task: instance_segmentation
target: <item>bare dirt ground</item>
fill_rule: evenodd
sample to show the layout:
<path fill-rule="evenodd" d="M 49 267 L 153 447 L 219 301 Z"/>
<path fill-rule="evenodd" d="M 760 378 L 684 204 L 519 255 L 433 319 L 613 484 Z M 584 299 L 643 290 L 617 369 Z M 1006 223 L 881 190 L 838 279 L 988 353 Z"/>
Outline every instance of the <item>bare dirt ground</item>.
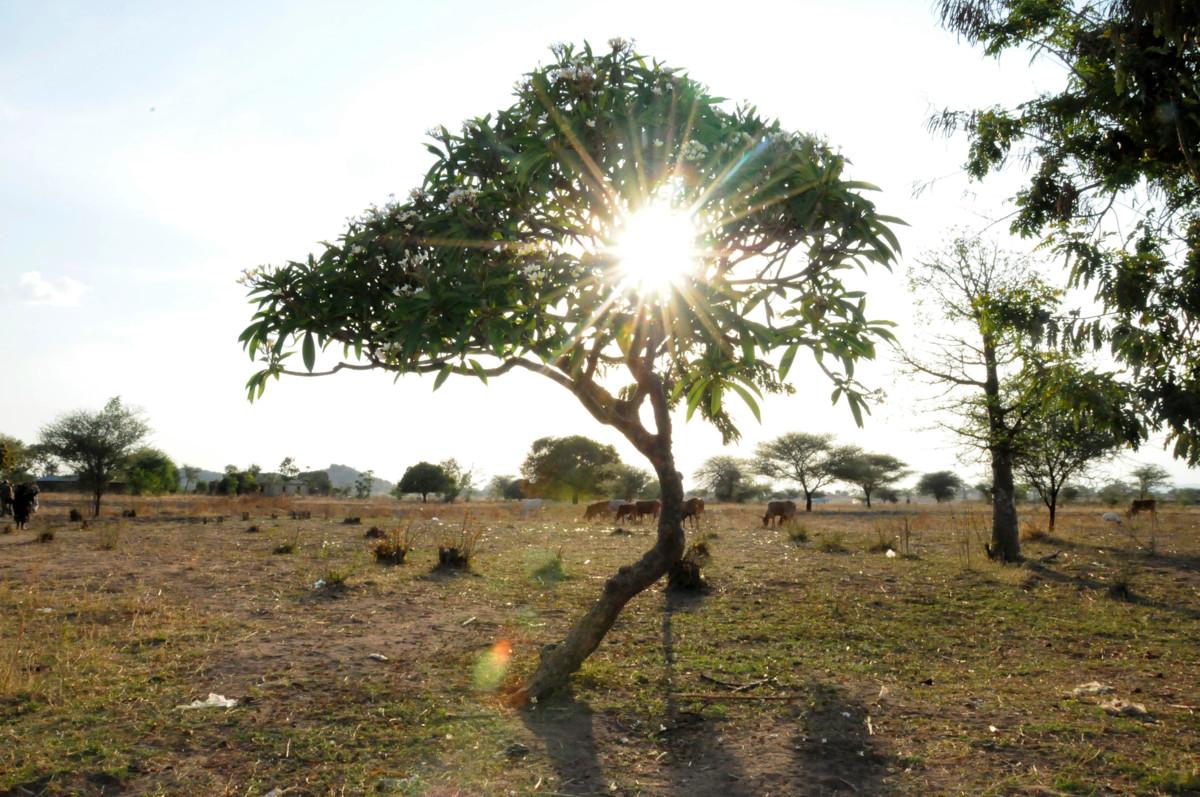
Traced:
<path fill-rule="evenodd" d="M 558 639 L 614 570 L 651 544 L 649 523 L 627 535 L 579 520 L 583 508 L 555 507 L 526 518 L 515 505 L 417 506 L 392 502 L 113 500 L 86 530 L 66 517 L 83 500 L 51 496 L 29 531 L 0 534 L 0 794 L 193 795 L 562 795 L 1171 794 L 1200 794 L 1200 510 L 1170 509 L 1119 527 L 1100 521 L 1101 507 L 1069 508 L 1054 535 L 1024 544 L 1031 563 L 1003 569 L 981 557 L 986 506 L 819 509 L 787 530 L 763 529 L 754 508 L 716 507 L 700 530 L 712 553 L 707 594 L 677 595 L 656 588 L 635 599 L 565 696 L 523 710 L 505 708 L 502 693 L 531 669 L 541 645 Z M 372 525 L 422 534 L 405 565 L 375 564 L 363 534 Z M 437 571 L 437 544 L 460 534 L 465 511 L 481 537 L 469 572 Z M 239 701 L 234 708 L 179 709 L 211 692 Z M 1091 680 L 1112 688 L 1110 693 L 1076 696 L 1072 689 Z M 1144 707 L 1118 714 L 1101 706 L 1114 697 Z M 1028 533 L 1044 532 L 1045 516 L 1028 507 Z M 311 519 L 291 520 L 292 507 L 313 512 Z"/>

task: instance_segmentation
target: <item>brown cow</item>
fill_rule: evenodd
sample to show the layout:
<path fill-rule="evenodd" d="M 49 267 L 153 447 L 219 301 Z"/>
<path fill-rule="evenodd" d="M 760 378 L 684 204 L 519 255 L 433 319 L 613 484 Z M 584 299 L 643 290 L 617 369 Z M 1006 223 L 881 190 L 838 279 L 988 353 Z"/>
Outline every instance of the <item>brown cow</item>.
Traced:
<path fill-rule="evenodd" d="M 790 500 L 783 501 L 769 501 L 766 513 L 763 517 L 763 527 L 770 527 L 772 519 L 776 521 L 775 525 L 778 527 L 782 526 L 785 522 L 789 522 L 795 517 L 796 511 L 796 503 Z"/>
<path fill-rule="evenodd" d="M 30 482 L 18 485 L 15 489 L 12 509 L 16 525 L 19 530 L 28 529 L 28 524 L 32 516 L 38 509 L 38 501 L 37 496 L 40 491 L 36 483 Z"/>
<path fill-rule="evenodd" d="M 688 519 L 692 519 L 692 524 L 694 528 L 698 528 L 698 522 L 699 516 L 703 514 L 705 510 L 705 505 L 703 499 L 696 497 L 684 501 L 681 520 L 684 524 Z"/>
<path fill-rule="evenodd" d="M 639 522 L 645 514 L 651 515 L 653 519 L 657 519 L 661 510 L 661 501 L 657 500 L 640 500 L 635 502 L 636 510 L 636 517 Z"/>
<path fill-rule="evenodd" d="M 1128 515 L 1131 517 L 1140 513 L 1146 512 L 1156 516 L 1156 499 L 1150 498 L 1148 499 L 1134 499 L 1131 504 Z"/>
<path fill-rule="evenodd" d="M 612 511 L 608 501 L 601 501 L 587 505 L 583 520 L 588 521 L 598 517 L 604 517 Z"/>
<path fill-rule="evenodd" d="M 618 506 L 615 517 L 615 522 L 619 523 L 623 519 L 628 519 L 632 520 L 637 518 L 637 505 L 634 503 L 625 503 Z"/>

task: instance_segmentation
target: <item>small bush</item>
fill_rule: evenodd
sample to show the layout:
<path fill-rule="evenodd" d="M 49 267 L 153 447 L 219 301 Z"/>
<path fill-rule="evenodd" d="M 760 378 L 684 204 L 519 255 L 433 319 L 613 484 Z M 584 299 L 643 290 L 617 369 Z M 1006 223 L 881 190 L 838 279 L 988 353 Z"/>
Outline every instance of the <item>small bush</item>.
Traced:
<path fill-rule="evenodd" d="M 404 564 L 406 560 L 408 549 L 397 545 L 391 540 L 384 539 L 377 542 L 372 548 L 372 552 L 374 556 L 376 563 L 383 565 L 397 565 Z"/>
<path fill-rule="evenodd" d="M 69 521 L 74 522 L 79 522 L 83 521 L 83 517 L 79 510 L 75 508 L 71 508 L 69 512 Z"/>
<path fill-rule="evenodd" d="M 561 548 L 553 552 L 546 550 L 530 550 L 525 555 L 525 565 L 527 573 L 530 579 L 544 586 L 554 584 L 567 578 Z"/>
<path fill-rule="evenodd" d="M 801 523 L 793 523 L 787 527 L 787 533 L 789 540 L 795 543 L 806 543 L 809 539 L 809 533 L 807 528 Z"/>
<path fill-rule="evenodd" d="M 272 553 L 278 555 L 294 554 L 298 549 L 297 543 L 293 541 L 287 541 L 278 545 L 273 549 Z"/>
<path fill-rule="evenodd" d="M 705 540 L 699 540 L 688 547 L 680 561 L 673 565 L 668 574 L 668 590 L 691 591 L 707 590 L 708 584 L 702 573 L 702 568 L 707 565 L 711 558 L 711 552 Z"/>
<path fill-rule="evenodd" d="M 342 520 L 344 525 L 361 525 L 361 517 L 346 517 Z"/>
<path fill-rule="evenodd" d="M 121 516 L 124 518 L 137 518 L 137 513 L 136 509 L 132 509 L 123 510 Z"/>
<path fill-rule="evenodd" d="M 349 576 L 348 571 L 337 569 L 332 569 L 325 572 L 321 577 L 314 585 L 315 588 L 327 591 L 337 591 L 346 589 L 346 582 Z"/>
<path fill-rule="evenodd" d="M 371 549 L 377 563 L 385 565 L 397 565 L 405 563 L 407 555 L 412 548 L 418 536 L 413 530 L 413 522 L 411 519 L 404 528 L 396 527 L 390 535 L 375 527 L 368 531 L 365 536 L 369 538 L 377 538 L 380 540 Z"/>
<path fill-rule="evenodd" d="M 38 542 L 43 543 L 48 543 L 54 540 L 55 534 L 52 530 L 47 530 L 40 533 L 37 538 Z"/>
<path fill-rule="evenodd" d="M 844 554 L 850 552 L 845 543 L 845 539 L 843 534 L 839 532 L 835 532 L 824 535 L 818 546 L 819 550 L 825 553 L 836 554 Z"/>
<path fill-rule="evenodd" d="M 241 517 L 242 521 L 249 521 L 250 519 L 250 513 L 247 511 L 245 511 L 241 513 Z"/>
<path fill-rule="evenodd" d="M 877 540 L 867 547 L 867 553 L 885 553 L 889 550 L 894 550 L 894 546 L 892 538 L 884 533 L 881 528 L 876 527 Z"/>
<path fill-rule="evenodd" d="M 116 548 L 119 541 L 121 530 L 119 526 L 112 524 L 103 524 L 97 530 L 97 539 L 100 548 L 104 550 L 112 550 Z"/>
<path fill-rule="evenodd" d="M 246 528 L 246 533 L 260 533 L 260 528 L 256 525 L 252 525 Z"/>
<path fill-rule="evenodd" d="M 377 526 L 372 526 L 363 536 L 367 539 L 385 539 L 387 535 L 382 529 Z"/>
<path fill-rule="evenodd" d="M 311 519 L 312 515 L 311 510 L 293 510 L 291 513 L 291 519 L 296 520 L 304 520 Z"/>
<path fill-rule="evenodd" d="M 1030 525 L 1021 529 L 1020 538 L 1021 542 L 1035 542 L 1047 539 L 1050 536 L 1046 530 L 1037 526 Z"/>
<path fill-rule="evenodd" d="M 439 556 L 438 567 L 448 569 L 468 569 L 474 555 L 476 547 L 483 530 L 477 528 L 471 529 L 468 524 L 468 517 L 464 516 L 463 524 L 456 536 L 442 541 L 439 545 Z"/>

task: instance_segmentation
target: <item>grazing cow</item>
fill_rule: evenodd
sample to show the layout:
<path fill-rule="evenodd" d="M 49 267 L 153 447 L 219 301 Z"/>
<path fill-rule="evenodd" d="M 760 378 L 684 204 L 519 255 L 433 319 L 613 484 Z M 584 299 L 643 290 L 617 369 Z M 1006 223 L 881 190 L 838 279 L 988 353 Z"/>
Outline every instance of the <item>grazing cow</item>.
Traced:
<path fill-rule="evenodd" d="M 619 523 L 622 519 L 636 519 L 638 515 L 636 503 L 625 503 L 618 506 L 616 511 L 615 522 Z"/>
<path fill-rule="evenodd" d="M 13 485 L 11 481 L 6 479 L 0 482 L 0 517 L 13 514 L 13 506 L 15 494 Z"/>
<path fill-rule="evenodd" d="M 610 507 L 610 501 L 600 501 L 588 505 L 585 509 L 584 520 L 588 521 L 598 517 L 604 517 L 613 511 Z"/>
<path fill-rule="evenodd" d="M 763 527 L 770 527 L 773 519 L 777 527 L 781 527 L 784 523 L 789 522 L 795 517 L 796 511 L 796 503 L 790 500 L 783 501 L 769 501 L 766 513 L 763 517 Z"/>
<path fill-rule="evenodd" d="M 18 485 L 14 490 L 13 514 L 16 525 L 19 530 L 27 529 L 29 521 L 38 508 L 38 501 L 37 496 L 40 491 L 36 483 L 29 482 Z"/>
<path fill-rule="evenodd" d="M 639 522 L 644 515 L 651 515 L 656 521 L 661 510 L 661 501 L 657 500 L 640 500 L 635 502 L 636 510 L 636 518 Z"/>
<path fill-rule="evenodd" d="M 1131 517 L 1140 513 L 1145 512 L 1156 516 L 1156 499 L 1150 498 L 1148 499 L 1134 499 L 1131 504 L 1128 515 Z"/>
<path fill-rule="evenodd" d="M 684 501 L 681 520 L 684 524 L 690 518 L 692 522 L 693 528 L 698 528 L 698 522 L 699 516 L 703 514 L 705 510 L 705 505 L 703 499 L 696 497 Z"/>

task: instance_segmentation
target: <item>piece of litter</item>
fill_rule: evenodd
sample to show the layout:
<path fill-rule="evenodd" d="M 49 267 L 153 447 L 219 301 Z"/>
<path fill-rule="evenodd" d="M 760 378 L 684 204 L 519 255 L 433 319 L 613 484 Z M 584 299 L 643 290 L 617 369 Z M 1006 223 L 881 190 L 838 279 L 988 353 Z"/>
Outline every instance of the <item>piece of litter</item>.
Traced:
<path fill-rule="evenodd" d="M 326 585 L 326 581 L 323 579 L 318 579 L 314 584 L 312 589 L 317 590 L 324 588 Z"/>
<path fill-rule="evenodd" d="M 1102 684 L 1097 681 L 1092 681 L 1078 686 L 1073 689 L 1072 693 L 1073 697 L 1090 696 L 1113 693 L 1115 690 L 1113 686 Z"/>
<path fill-rule="evenodd" d="M 1100 707 L 1107 712 L 1114 715 L 1141 718 L 1146 718 L 1149 714 L 1144 705 L 1123 700 L 1119 698 L 1115 698 L 1100 704 Z"/>
<path fill-rule="evenodd" d="M 999 730 L 996 726 L 992 725 L 989 725 L 989 731 L 994 734 L 999 732 Z"/>
<path fill-rule="evenodd" d="M 389 661 L 389 659 L 386 655 L 379 653 L 372 653 L 367 657 L 375 661 L 384 662 Z"/>
<path fill-rule="evenodd" d="M 284 793 L 282 790 L 277 787 L 268 792 L 262 797 L 283 797 Z"/>
<path fill-rule="evenodd" d="M 841 714 L 844 718 L 849 718 L 852 716 L 850 712 L 843 711 Z"/>
<path fill-rule="evenodd" d="M 882 700 L 886 698 L 890 697 L 890 690 L 886 685 L 882 685 L 878 695 L 877 700 Z"/>
<path fill-rule="evenodd" d="M 462 626 L 466 626 L 472 623 L 477 619 L 476 616 L 473 616 L 461 623 Z"/>
<path fill-rule="evenodd" d="M 44 613 L 46 614 L 53 613 L 54 609 L 49 607 L 44 607 L 37 610 L 40 613 Z"/>
<path fill-rule="evenodd" d="M 896 558 L 897 556 L 896 552 L 892 549 L 888 549 L 885 554 L 887 558 Z"/>
<path fill-rule="evenodd" d="M 176 709 L 185 710 L 215 707 L 227 708 L 231 708 L 237 705 L 238 701 L 216 693 L 209 693 L 205 700 L 195 700 L 190 704 L 177 706 Z"/>

